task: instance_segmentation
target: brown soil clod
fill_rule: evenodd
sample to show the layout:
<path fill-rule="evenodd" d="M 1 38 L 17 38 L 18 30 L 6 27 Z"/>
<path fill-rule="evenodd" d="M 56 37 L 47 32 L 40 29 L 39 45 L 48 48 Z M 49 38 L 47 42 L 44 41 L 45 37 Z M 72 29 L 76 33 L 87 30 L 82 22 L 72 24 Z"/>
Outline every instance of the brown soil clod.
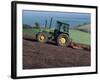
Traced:
<path fill-rule="evenodd" d="M 90 52 L 90 46 L 88 45 L 78 43 L 72 42 L 71 42 L 69 46 L 70 47 L 74 49 L 80 49 L 89 50 Z"/>

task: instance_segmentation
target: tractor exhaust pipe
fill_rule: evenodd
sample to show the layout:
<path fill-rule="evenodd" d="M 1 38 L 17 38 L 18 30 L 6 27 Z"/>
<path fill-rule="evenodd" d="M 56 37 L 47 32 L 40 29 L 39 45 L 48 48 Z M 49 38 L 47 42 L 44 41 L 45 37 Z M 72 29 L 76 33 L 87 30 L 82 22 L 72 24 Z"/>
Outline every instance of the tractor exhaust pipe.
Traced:
<path fill-rule="evenodd" d="M 51 16 L 50 24 L 49 28 L 51 28 L 53 18 Z"/>
<path fill-rule="evenodd" d="M 45 30 L 47 27 L 47 20 L 45 20 Z"/>

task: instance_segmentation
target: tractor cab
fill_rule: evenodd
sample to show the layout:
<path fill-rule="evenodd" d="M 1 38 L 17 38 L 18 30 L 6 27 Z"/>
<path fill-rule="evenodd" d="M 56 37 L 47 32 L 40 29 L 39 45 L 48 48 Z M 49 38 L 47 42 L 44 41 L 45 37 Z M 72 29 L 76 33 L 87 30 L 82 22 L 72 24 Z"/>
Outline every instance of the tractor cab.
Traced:
<path fill-rule="evenodd" d="M 60 32 L 67 33 L 69 32 L 69 24 L 68 24 L 63 21 L 57 21 L 58 25 L 58 29 Z"/>
<path fill-rule="evenodd" d="M 63 21 L 57 21 L 57 23 L 58 27 L 57 25 L 54 31 L 54 35 L 57 36 L 62 33 L 64 33 L 68 35 L 69 35 L 69 24 L 68 24 Z"/>

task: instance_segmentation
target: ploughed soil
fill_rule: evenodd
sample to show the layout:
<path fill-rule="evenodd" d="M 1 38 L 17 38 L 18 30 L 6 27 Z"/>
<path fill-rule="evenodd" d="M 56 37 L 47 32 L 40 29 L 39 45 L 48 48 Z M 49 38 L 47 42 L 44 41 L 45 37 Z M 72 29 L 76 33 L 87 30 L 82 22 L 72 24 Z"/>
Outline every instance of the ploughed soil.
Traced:
<path fill-rule="evenodd" d="M 41 43 L 37 42 L 34 38 L 28 36 L 24 36 L 23 39 L 23 69 L 32 69 L 47 68 L 65 67 L 73 67 L 86 66 L 90 66 L 91 64 L 90 65 L 91 61 L 90 52 L 90 47 L 87 45 L 85 45 L 74 43 L 73 44 L 78 46 L 74 46 L 77 48 L 75 48 L 71 46 L 67 47 L 61 47 L 56 45 L 55 42 L 52 42 L 50 41 L 46 43 Z"/>

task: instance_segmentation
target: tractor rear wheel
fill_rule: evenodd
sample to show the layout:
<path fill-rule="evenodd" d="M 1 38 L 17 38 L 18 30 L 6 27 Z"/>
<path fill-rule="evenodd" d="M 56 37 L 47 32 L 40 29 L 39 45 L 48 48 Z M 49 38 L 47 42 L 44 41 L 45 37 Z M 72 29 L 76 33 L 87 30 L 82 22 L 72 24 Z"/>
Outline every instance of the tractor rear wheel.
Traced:
<path fill-rule="evenodd" d="M 47 41 L 48 38 L 46 34 L 47 33 L 41 32 L 39 33 L 38 33 L 36 38 L 38 39 L 36 40 L 42 43 L 48 42 Z"/>
<path fill-rule="evenodd" d="M 64 33 L 60 34 L 57 38 L 57 44 L 60 46 L 68 46 L 70 41 L 69 36 L 66 34 L 62 34 Z"/>

